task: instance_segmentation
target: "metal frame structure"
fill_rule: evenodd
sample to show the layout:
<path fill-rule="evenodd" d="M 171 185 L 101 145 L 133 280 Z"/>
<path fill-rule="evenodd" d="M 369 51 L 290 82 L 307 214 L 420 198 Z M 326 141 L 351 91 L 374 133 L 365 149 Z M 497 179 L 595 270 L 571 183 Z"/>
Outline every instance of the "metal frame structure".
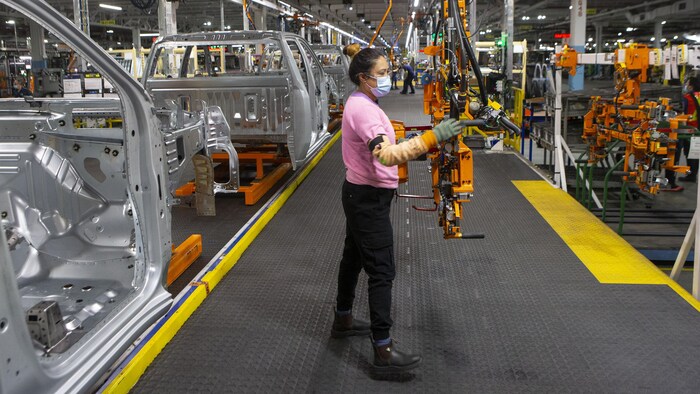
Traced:
<path fill-rule="evenodd" d="M 299 36 L 291 33 L 273 32 L 240 31 L 240 32 L 199 33 L 170 36 L 158 41 L 151 50 L 143 80 L 144 87 L 153 95 L 157 106 L 170 102 L 193 102 L 197 100 L 220 106 L 232 127 L 231 137 L 234 142 L 254 146 L 261 144 L 285 144 L 295 169 L 306 161 L 314 147 L 327 139 L 328 115 L 329 77 L 306 41 Z M 155 79 L 151 77 L 158 61 L 159 52 L 180 46 L 191 47 L 225 46 L 264 41 L 275 43 L 282 53 L 281 61 L 285 63 L 284 69 L 273 73 L 260 73 L 240 75 L 230 75 L 222 74 L 216 77 Z M 306 57 L 304 70 L 295 62 L 290 43 L 294 43 Z"/>

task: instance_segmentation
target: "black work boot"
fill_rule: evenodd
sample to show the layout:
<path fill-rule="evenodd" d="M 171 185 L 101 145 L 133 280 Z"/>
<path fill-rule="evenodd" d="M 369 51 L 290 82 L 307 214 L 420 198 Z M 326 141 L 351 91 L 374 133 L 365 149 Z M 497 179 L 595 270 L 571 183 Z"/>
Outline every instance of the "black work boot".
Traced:
<path fill-rule="evenodd" d="M 393 341 L 386 345 L 377 346 L 373 344 L 374 352 L 374 357 L 372 367 L 375 372 L 399 372 L 411 370 L 417 367 L 421 361 L 421 356 L 416 354 L 407 354 L 397 350 L 393 346 Z"/>
<path fill-rule="evenodd" d="M 332 326 L 331 335 L 332 338 L 342 338 L 352 336 L 361 336 L 370 334 L 370 324 L 364 321 L 357 319 L 353 319 L 352 314 L 344 315 L 339 315 L 335 312 L 335 318 Z"/>

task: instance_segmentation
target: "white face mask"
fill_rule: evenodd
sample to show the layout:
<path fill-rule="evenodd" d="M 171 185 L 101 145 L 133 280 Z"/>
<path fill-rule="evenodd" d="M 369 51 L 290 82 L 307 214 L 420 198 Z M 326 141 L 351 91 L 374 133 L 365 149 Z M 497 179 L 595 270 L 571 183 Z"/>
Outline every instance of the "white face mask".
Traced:
<path fill-rule="evenodd" d="M 376 77 L 369 75 L 367 76 L 376 80 L 377 82 L 377 87 L 372 87 L 367 84 L 367 85 L 374 96 L 378 98 L 385 96 L 390 92 L 391 88 L 391 81 L 389 76 L 380 77 Z"/>

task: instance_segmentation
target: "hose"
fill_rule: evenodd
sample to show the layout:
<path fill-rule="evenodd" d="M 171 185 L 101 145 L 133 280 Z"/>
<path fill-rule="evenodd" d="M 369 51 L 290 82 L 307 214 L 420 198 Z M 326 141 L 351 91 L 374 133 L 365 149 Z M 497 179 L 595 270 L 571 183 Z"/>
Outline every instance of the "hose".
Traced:
<path fill-rule="evenodd" d="M 459 14 L 456 0 L 450 0 L 450 7 L 452 8 L 459 35 L 463 46 L 467 53 L 466 54 L 473 69 L 479 86 L 480 97 L 483 105 L 487 105 L 488 101 L 481 71 L 478 64 L 475 56 L 465 32 L 459 17 Z"/>

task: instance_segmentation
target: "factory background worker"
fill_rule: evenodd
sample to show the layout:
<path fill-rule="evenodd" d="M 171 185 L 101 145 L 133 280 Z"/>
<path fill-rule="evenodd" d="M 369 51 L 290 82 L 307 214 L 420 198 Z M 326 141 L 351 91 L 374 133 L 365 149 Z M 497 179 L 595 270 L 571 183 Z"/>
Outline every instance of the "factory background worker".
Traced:
<path fill-rule="evenodd" d="M 407 94 L 409 86 L 411 91 L 410 94 L 414 94 L 415 92 L 413 84 L 413 81 L 415 77 L 415 73 L 413 68 L 406 59 L 405 61 L 404 59 L 402 67 L 405 72 L 404 80 L 404 84 L 401 94 Z"/>
<path fill-rule="evenodd" d="M 700 110 L 698 102 L 700 99 L 700 79 L 695 76 L 689 78 L 683 88 L 683 95 L 682 99 L 683 109 L 683 113 L 690 115 L 687 125 L 698 129 L 698 111 Z M 690 168 L 690 174 L 680 180 L 686 182 L 697 182 L 697 174 L 699 167 L 699 159 L 688 159 L 688 155 L 690 150 L 690 139 L 679 139 L 676 149 L 674 162 L 678 165 L 681 157 L 681 152 L 685 153 L 687 164 Z M 662 190 L 676 192 L 684 190 L 683 186 L 676 184 L 677 172 L 669 171 L 667 175 L 668 183 L 668 188 Z"/>
<path fill-rule="evenodd" d="M 374 348 L 373 369 L 378 372 L 385 371 L 391 372 L 407 370 L 417 367 L 422 359 L 419 355 L 402 353 L 394 348 L 390 334 L 393 322 L 391 316 L 392 283 L 395 276 L 393 245 L 393 231 L 390 219 L 391 202 L 398 184 L 398 172 L 397 165 L 422 155 L 442 141 L 462 133 L 462 123 L 454 120 L 445 121 L 419 137 L 396 143 L 394 131 L 389 119 L 377 103 L 377 99 L 389 93 L 391 89 L 390 68 L 383 51 L 368 47 L 357 53 L 353 58 L 349 68 L 349 77 L 358 88 L 346 101 L 342 123 L 342 153 L 346 171 L 346 178 L 342 188 L 342 202 L 346 220 L 346 234 L 343 253 L 339 268 L 337 302 L 331 336 L 335 338 L 371 334 Z M 367 274 L 371 324 L 353 318 L 352 311 L 358 277 L 363 268 Z"/>
<path fill-rule="evenodd" d="M 20 75 L 13 80 L 13 87 L 12 91 L 13 97 L 19 97 L 32 96 L 33 93 L 26 87 L 26 79 Z"/>

